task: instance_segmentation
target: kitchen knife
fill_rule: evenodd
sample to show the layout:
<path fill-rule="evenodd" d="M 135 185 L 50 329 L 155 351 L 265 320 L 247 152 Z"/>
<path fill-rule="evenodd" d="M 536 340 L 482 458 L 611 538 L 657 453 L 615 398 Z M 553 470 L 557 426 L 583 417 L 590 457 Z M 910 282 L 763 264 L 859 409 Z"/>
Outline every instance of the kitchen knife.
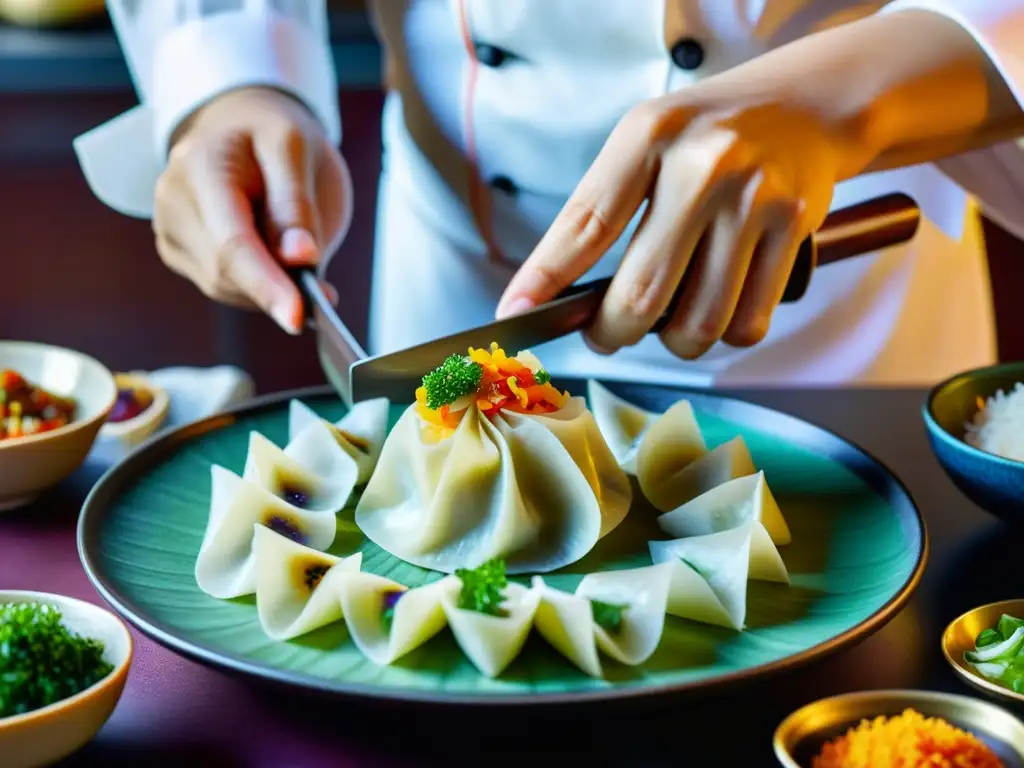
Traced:
<path fill-rule="evenodd" d="M 397 403 L 409 403 L 424 374 L 437 367 L 451 354 L 466 354 L 470 347 L 486 348 L 493 341 L 511 352 L 527 349 L 587 328 L 611 283 L 611 277 L 576 284 L 551 301 L 527 312 L 389 354 L 370 358 L 336 314 L 312 269 L 303 269 L 293 274 L 307 299 L 308 313 L 318 327 L 321 358 L 330 379 L 346 404 L 383 396 Z M 898 192 L 832 212 L 819 230 L 803 241 L 782 299 L 785 304 L 797 301 L 805 294 L 815 268 L 910 241 L 918 229 L 920 213 L 914 200 Z M 650 332 L 659 332 L 670 319 L 688 280 L 684 278 L 671 304 Z"/>

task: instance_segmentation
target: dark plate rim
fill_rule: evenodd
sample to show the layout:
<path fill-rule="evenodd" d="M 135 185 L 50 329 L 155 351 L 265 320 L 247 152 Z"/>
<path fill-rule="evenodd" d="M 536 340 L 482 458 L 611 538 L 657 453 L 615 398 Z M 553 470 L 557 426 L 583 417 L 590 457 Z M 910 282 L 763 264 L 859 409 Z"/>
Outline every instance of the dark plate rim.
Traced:
<path fill-rule="evenodd" d="M 757 428 L 775 432 L 786 426 L 797 435 L 791 442 L 805 448 L 822 448 L 811 444 L 811 437 L 831 443 L 833 454 L 838 446 L 847 456 L 835 458 L 893 505 L 900 517 L 910 514 L 920 538 L 916 561 L 906 581 L 884 605 L 857 625 L 810 648 L 761 665 L 699 681 L 622 687 L 574 693 L 498 694 L 481 695 L 426 692 L 331 680 L 283 670 L 177 636 L 175 628 L 152 618 L 108 582 L 93 551 L 99 540 L 99 527 L 109 503 L 132 480 L 184 444 L 235 423 L 239 419 L 273 410 L 293 399 L 307 400 L 338 397 L 330 384 L 268 394 L 231 409 L 152 436 L 111 467 L 97 481 L 82 504 L 76 535 L 79 557 L 87 577 L 104 601 L 142 634 L 186 658 L 217 669 L 253 677 L 262 682 L 336 698 L 384 701 L 392 703 L 496 707 L 581 704 L 719 692 L 743 683 L 783 673 L 824 658 L 868 638 L 888 623 L 907 603 L 920 582 L 930 553 L 930 540 L 924 519 L 906 486 L 885 464 L 860 446 L 813 422 L 734 396 L 721 395 L 694 388 L 600 382 L 613 391 L 628 398 L 630 390 L 690 399 L 698 413 L 702 410 L 736 421 L 735 410 L 756 418 Z M 587 380 L 562 379 L 559 384 L 572 381 L 584 392 Z M 855 466 L 849 459 L 859 459 Z"/>

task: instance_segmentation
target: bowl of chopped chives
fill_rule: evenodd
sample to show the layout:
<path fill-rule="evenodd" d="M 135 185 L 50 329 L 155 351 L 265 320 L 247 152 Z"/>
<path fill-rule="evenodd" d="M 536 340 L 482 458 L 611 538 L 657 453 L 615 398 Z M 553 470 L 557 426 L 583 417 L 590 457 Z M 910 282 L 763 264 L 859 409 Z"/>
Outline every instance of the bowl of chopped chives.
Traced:
<path fill-rule="evenodd" d="M 976 768 L 1024 768 L 1024 724 L 1010 713 L 991 703 L 969 697 L 936 692 L 907 690 L 880 690 L 846 694 L 816 701 L 792 713 L 777 727 L 772 744 L 779 763 L 786 768 L 886 768 L 890 766 L 960 765 Z"/>
<path fill-rule="evenodd" d="M 0 755 L 4 768 L 27 768 L 52 764 L 80 749 L 95 736 L 112 714 L 123 691 L 133 653 L 133 641 L 125 624 L 111 612 L 91 603 L 59 595 L 26 591 L 0 591 Z"/>
<path fill-rule="evenodd" d="M 1015 702 L 1016 707 L 1024 703 L 1024 599 L 1013 599 L 983 605 L 968 611 L 951 622 L 942 635 L 941 644 L 944 658 L 965 683 L 990 696 Z"/>
<path fill-rule="evenodd" d="M 1006 362 L 960 373 L 936 385 L 927 395 L 923 408 L 923 418 L 932 450 L 945 473 L 967 498 L 990 513 L 1011 523 L 1024 523 L 1024 362 Z"/>

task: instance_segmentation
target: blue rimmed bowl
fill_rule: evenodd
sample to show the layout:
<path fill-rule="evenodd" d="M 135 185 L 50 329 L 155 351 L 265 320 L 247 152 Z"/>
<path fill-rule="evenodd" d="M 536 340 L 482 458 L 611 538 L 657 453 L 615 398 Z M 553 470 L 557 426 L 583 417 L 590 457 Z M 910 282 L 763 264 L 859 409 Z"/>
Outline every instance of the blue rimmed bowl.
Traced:
<path fill-rule="evenodd" d="M 1009 394 L 1019 382 L 1024 382 L 1024 362 L 1009 362 L 963 372 L 936 385 L 929 393 L 923 407 L 923 415 L 932 449 L 946 474 L 963 494 L 983 509 L 1011 523 L 1024 523 L 1024 462 L 1013 460 L 979 449 L 965 441 L 966 423 L 971 422 L 979 410 L 979 397 L 983 402 L 1001 390 Z"/>

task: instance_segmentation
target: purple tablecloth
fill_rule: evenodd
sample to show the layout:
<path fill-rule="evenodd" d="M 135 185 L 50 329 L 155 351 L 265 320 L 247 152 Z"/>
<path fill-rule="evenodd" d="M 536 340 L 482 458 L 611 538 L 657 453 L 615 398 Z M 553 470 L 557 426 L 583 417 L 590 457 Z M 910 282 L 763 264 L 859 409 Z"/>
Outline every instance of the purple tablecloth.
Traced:
<path fill-rule="evenodd" d="M 906 483 L 926 518 L 932 546 L 929 567 L 914 599 L 888 626 L 857 646 L 805 668 L 713 698 L 646 705 L 625 704 L 590 710 L 537 710 L 533 712 L 454 711 L 337 702 L 268 689 L 185 660 L 135 632 L 136 655 L 123 697 L 113 716 L 94 741 L 64 765 L 109 767 L 165 765 L 270 768 L 484 764 L 507 754 L 530 757 L 541 764 L 564 763 L 566 754 L 585 752 L 590 765 L 772 765 L 771 738 L 775 727 L 791 710 L 820 697 L 853 690 L 879 688 L 926 688 L 970 693 L 943 664 L 938 640 L 947 622 L 966 609 L 985 602 L 1019 596 L 1016 543 L 1003 526 L 965 500 L 946 479 L 929 451 L 920 414 L 923 393 L 891 390 L 736 393 L 828 427 L 880 457 Z M 42 590 L 102 602 L 84 575 L 76 552 L 75 529 L 80 504 L 97 474 L 86 469 L 31 507 L 0 516 L 0 588 Z"/>

